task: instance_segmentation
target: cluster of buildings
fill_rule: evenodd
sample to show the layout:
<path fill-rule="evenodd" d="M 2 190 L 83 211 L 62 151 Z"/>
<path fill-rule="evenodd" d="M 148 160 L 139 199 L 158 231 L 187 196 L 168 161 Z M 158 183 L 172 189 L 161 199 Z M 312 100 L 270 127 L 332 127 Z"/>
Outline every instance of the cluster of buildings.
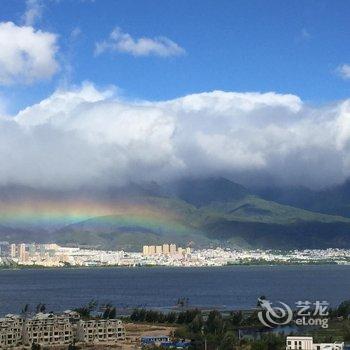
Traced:
<path fill-rule="evenodd" d="M 147 245 L 143 246 L 143 255 L 145 256 L 160 255 L 176 255 L 183 256 L 181 255 L 191 254 L 191 248 L 189 247 L 186 248 L 178 247 L 173 243 L 169 244 L 165 243 L 167 244 L 159 245 Z"/>
<path fill-rule="evenodd" d="M 83 320 L 78 313 L 69 310 L 60 315 L 50 313 L 39 313 L 31 317 L 26 317 L 18 315 L 8 315 L 0 319 L 0 348 L 5 349 L 22 346 L 29 346 L 36 344 L 43 346 L 62 346 L 72 344 L 97 344 L 114 345 L 125 340 L 125 330 L 121 320 L 115 319 L 97 319 Z"/>
<path fill-rule="evenodd" d="M 123 251 L 108 251 L 89 249 L 83 249 L 76 247 L 62 247 L 56 244 L 38 244 L 34 243 L 28 244 L 23 243 L 17 244 L 10 244 L 6 242 L 0 242 L 0 265 L 10 265 L 34 266 L 53 267 L 76 266 L 101 266 L 124 265 L 128 266 L 133 264 Z"/>
<path fill-rule="evenodd" d="M 313 337 L 293 336 L 288 336 L 286 340 L 286 350 L 344 350 L 344 343 L 342 342 L 328 343 L 314 343 L 313 341 Z"/>
<path fill-rule="evenodd" d="M 185 267 L 224 266 L 230 264 L 236 265 L 243 264 L 320 264 L 324 263 L 345 264 L 350 264 L 350 250 L 344 249 L 309 250 L 298 250 L 284 251 L 256 249 L 252 250 L 220 248 L 200 249 L 194 250 L 190 248 L 177 247 L 176 244 L 148 245 L 143 246 L 142 252 L 109 251 L 93 249 L 84 249 L 76 247 L 62 247 L 54 243 L 50 244 L 22 243 L 17 244 L 5 242 L 0 242 L 0 265 L 11 266 L 15 265 L 54 267 L 75 266 L 147 266 L 151 265 Z"/>
<path fill-rule="evenodd" d="M 184 249 L 180 248 L 178 250 L 174 249 L 177 253 L 171 254 L 165 254 L 160 252 L 160 248 L 153 253 L 154 249 L 152 248 L 152 254 L 149 254 L 149 245 L 148 249 L 144 247 L 142 257 L 138 255 L 134 257 L 141 265 L 151 265 L 174 266 L 194 267 L 217 266 L 249 264 L 320 264 L 324 263 L 345 264 L 350 264 L 350 250 L 342 249 L 310 250 L 294 250 L 288 251 L 266 250 L 259 249 L 253 250 L 216 248 L 217 249 L 206 249 L 192 250 L 188 248 Z"/>

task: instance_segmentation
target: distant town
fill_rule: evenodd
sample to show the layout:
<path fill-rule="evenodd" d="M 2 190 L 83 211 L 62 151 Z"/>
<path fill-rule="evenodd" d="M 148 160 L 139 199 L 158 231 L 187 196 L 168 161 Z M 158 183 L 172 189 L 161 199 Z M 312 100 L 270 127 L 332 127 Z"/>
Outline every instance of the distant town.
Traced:
<path fill-rule="evenodd" d="M 30 243 L 18 243 L 0 242 L 0 266 L 7 267 L 35 266 L 40 267 L 78 267 L 101 266 L 158 266 L 181 267 L 198 267 L 255 264 L 350 264 L 350 250 L 344 249 L 304 250 L 281 251 L 277 250 L 250 250 L 221 248 L 195 249 L 188 247 L 179 247 L 173 243 L 158 245 L 147 245 L 143 246 L 142 252 L 127 252 L 122 250 L 112 251 L 74 247 L 63 247 L 53 243 L 48 244 Z"/>

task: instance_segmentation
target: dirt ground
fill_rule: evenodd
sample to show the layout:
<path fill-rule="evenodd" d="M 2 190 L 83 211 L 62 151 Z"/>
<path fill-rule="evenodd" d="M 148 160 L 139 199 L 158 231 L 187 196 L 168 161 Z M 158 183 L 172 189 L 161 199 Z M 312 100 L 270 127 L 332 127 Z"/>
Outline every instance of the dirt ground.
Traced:
<path fill-rule="evenodd" d="M 176 330 L 176 327 L 141 324 L 128 323 L 124 325 L 126 330 L 126 338 L 125 343 L 121 344 L 123 350 L 128 350 L 141 349 L 140 340 L 142 336 L 152 336 L 159 335 L 172 336 L 174 331 Z"/>

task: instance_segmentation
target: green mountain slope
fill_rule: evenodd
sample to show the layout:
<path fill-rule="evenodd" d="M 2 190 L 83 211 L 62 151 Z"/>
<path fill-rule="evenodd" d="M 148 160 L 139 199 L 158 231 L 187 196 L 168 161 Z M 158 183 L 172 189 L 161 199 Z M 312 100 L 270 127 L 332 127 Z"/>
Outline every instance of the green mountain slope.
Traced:
<path fill-rule="evenodd" d="M 301 187 L 288 188 L 278 187 L 270 187 L 255 189 L 254 192 L 259 196 L 267 200 L 278 202 L 278 203 L 288 205 L 313 211 L 323 213 L 334 215 L 338 215 L 346 217 L 350 217 L 350 181 L 348 180 L 343 184 L 322 190 L 316 191 Z"/>
<path fill-rule="evenodd" d="M 94 218 L 77 224 L 70 225 L 56 232 L 57 242 L 65 244 L 72 244 L 76 242 L 87 245 L 96 245 L 104 248 L 108 247 L 139 250 L 143 244 L 159 244 L 167 242 L 173 242 L 183 245 L 191 244 L 200 247 L 221 244 L 233 247 L 292 248 L 303 248 L 350 247 L 350 219 L 344 217 L 321 214 L 264 200 L 254 196 L 248 195 L 244 198 L 228 202 L 212 202 L 206 206 L 196 207 L 179 199 L 150 197 L 138 199 L 143 203 L 147 203 L 149 207 L 156 212 L 161 209 L 173 214 L 174 221 L 163 221 L 147 223 L 143 222 L 135 222 L 134 218 L 127 219 L 114 216 Z"/>
<path fill-rule="evenodd" d="M 17 190 L 4 193 L 0 191 L 0 202 L 6 210 L 6 202 L 12 202 L 11 208 L 18 208 L 14 203 L 27 203 L 30 215 L 5 215 L 6 221 L 0 223 L 0 240 L 32 242 L 40 242 L 55 241 L 61 244 L 73 245 L 77 244 L 108 249 L 140 250 L 143 244 L 157 244 L 172 242 L 183 245 L 191 244 L 195 247 L 214 246 L 218 244 L 237 247 L 284 248 L 309 248 L 350 247 L 350 218 L 340 215 L 331 215 L 284 204 L 255 195 L 240 185 L 222 178 L 184 180 L 161 186 L 154 183 L 134 186 L 132 184 L 125 188 L 114 188 L 104 192 L 95 192 L 51 193 Z M 348 197 L 346 190 L 338 204 L 343 208 Z M 333 204 L 341 193 L 339 189 L 333 197 Z M 47 220 L 55 220 L 54 225 Z M 45 212 L 47 207 L 52 211 Z"/>

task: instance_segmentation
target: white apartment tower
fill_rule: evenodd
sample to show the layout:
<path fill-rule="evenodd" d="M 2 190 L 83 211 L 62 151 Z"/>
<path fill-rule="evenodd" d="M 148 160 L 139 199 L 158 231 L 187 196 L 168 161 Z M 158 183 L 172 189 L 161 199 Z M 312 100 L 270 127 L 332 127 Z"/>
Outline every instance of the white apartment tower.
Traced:
<path fill-rule="evenodd" d="M 292 336 L 288 336 L 286 340 L 286 350 L 343 350 L 344 348 L 344 343 L 313 343 L 313 337 Z"/>
<path fill-rule="evenodd" d="M 170 244 L 170 254 L 173 255 L 177 253 L 177 249 L 176 244 Z"/>
<path fill-rule="evenodd" d="M 170 248 L 169 244 L 163 244 L 163 254 L 168 255 L 170 252 Z"/>
<path fill-rule="evenodd" d="M 23 243 L 22 242 L 19 246 L 19 258 L 20 262 L 22 262 L 26 261 L 26 245 Z"/>
<path fill-rule="evenodd" d="M 149 246 L 145 245 L 144 247 L 143 245 L 143 255 L 145 256 L 149 255 Z"/>
<path fill-rule="evenodd" d="M 10 254 L 11 258 L 16 258 L 17 254 L 17 249 L 16 244 L 11 244 L 10 247 Z"/>
<path fill-rule="evenodd" d="M 149 255 L 152 255 L 156 253 L 156 249 L 154 245 L 150 246 L 149 247 Z"/>

